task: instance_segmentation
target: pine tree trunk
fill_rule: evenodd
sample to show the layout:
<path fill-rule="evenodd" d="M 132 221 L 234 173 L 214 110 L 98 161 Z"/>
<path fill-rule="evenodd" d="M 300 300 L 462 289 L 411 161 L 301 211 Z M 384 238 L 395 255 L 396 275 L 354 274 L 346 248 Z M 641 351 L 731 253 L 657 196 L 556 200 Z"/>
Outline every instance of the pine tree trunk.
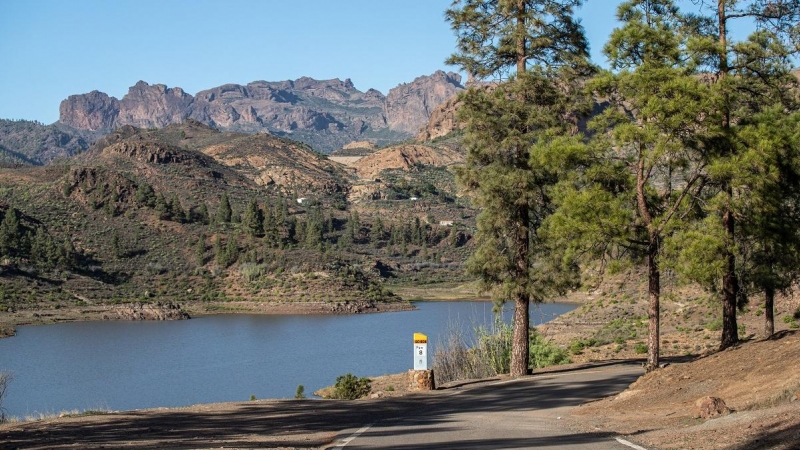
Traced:
<path fill-rule="evenodd" d="M 657 369 L 659 364 L 660 346 L 660 273 L 658 265 L 657 257 L 659 249 L 658 238 L 651 236 L 648 251 L 648 280 L 649 308 L 648 312 L 649 320 L 648 353 L 648 357 L 646 367 L 647 372 Z"/>
<path fill-rule="evenodd" d="M 723 226 L 725 230 L 728 249 L 725 255 L 727 261 L 725 273 L 723 277 L 723 293 L 722 297 L 723 309 L 723 324 L 720 350 L 730 347 L 738 343 L 738 331 L 736 314 L 738 290 L 738 281 L 735 271 L 736 257 L 730 249 L 735 237 L 735 220 L 729 203 L 723 213 Z M 717 10 L 719 33 L 720 56 L 719 65 L 719 76 L 721 82 L 725 80 L 729 70 L 727 51 L 727 21 L 726 0 L 718 0 Z M 730 107 L 727 92 L 723 89 L 724 103 L 723 129 L 727 131 L 730 127 Z M 725 190 L 729 200 L 732 201 L 733 193 L 731 187 L 727 186 Z M 733 152 L 729 147 L 728 151 Z"/>
<path fill-rule="evenodd" d="M 510 377 L 518 377 L 527 375 L 529 362 L 529 297 L 526 289 L 516 294 L 514 299 L 515 304 L 510 371 Z M 515 258 L 517 277 L 525 282 L 520 281 L 523 286 L 527 286 L 529 249 L 529 233 L 528 229 L 529 217 L 529 210 L 525 205 L 517 211 L 516 223 L 520 228 L 517 232 Z M 519 34 L 516 40 L 516 53 L 517 73 L 522 75 L 526 70 L 526 59 L 524 34 L 526 8 L 524 0 L 517 0 L 517 26 Z M 523 160 L 523 164 L 527 163 L 527 151 L 523 148 L 517 148 L 518 157 Z M 521 97 L 520 102 L 525 100 Z"/>
<path fill-rule="evenodd" d="M 529 299 L 527 294 L 521 294 L 516 296 L 515 301 L 512 350 L 510 368 L 510 377 L 520 377 L 528 374 L 529 356 Z"/>
<path fill-rule="evenodd" d="M 767 288 L 765 292 L 765 330 L 764 328 L 765 335 L 765 339 L 770 338 L 774 333 L 774 302 L 775 290 L 771 288 Z"/>
<path fill-rule="evenodd" d="M 736 315 L 737 307 L 738 280 L 735 271 L 735 256 L 731 250 L 727 250 L 726 254 L 727 264 L 726 271 L 723 277 L 723 294 L 722 298 L 723 306 L 723 314 L 722 333 L 720 346 L 720 350 L 723 350 L 739 343 L 738 334 L 737 319 Z M 723 225 L 726 231 L 726 235 L 729 243 L 733 242 L 734 234 L 734 220 L 732 212 L 728 209 L 723 216 Z"/>
<path fill-rule="evenodd" d="M 518 227 L 515 245 L 516 249 L 514 256 L 516 265 L 516 275 L 522 288 L 515 294 L 514 299 L 515 304 L 510 375 L 516 377 L 527 375 L 529 363 L 529 295 L 527 290 L 528 282 L 528 262 L 530 245 L 528 227 L 529 211 L 526 205 L 517 210 L 516 222 Z"/>

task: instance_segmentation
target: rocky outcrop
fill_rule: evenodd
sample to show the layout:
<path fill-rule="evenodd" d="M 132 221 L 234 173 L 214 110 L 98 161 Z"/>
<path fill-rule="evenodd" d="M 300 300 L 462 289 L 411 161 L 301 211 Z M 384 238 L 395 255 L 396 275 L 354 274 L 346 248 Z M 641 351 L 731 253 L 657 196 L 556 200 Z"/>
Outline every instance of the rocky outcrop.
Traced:
<path fill-rule="evenodd" d="M 438 71 L 430 76 L 416 78 L 413 82 L 401 85 L 389 91 L 385 104 L 385 113 L 389 129 L 409 134 L 416 134 L 427 124 L 434 110 L 440 105 L 457 95 L 463 88 L 460 83 L 461 76 L 454 73 L 446 73 L 442 71 Z"/>
<path fill-rule="evenodd" d="M 162 84 L 150 85 L 144 81 L 140 81 L 132 87 L 119 103 L 119 112 L 114 126 L 127 125 L 132 125 L 139 128 L 161 128 L 170 124 L 183 122 L 192 103 L 193 97 L 185 92 L 180 88 L 169 88 Z"/>
<path fill-rule="evenodd" d="M 177 87 L 169 88 L 162 84 L 151 85 L 143 81 L 136 83 L 121 100 L 96 91 L 87 94 L 70 96 L 60 105 L 60 123 L 77 129 L 108 132 L 125 125 L 132 125 L 141 128 L 160 128 L 190 119 L 227 131 L 267 132 L 307 143 L 318 150 L 327 153 L 353 141 L 368 140 L 381 145 L 409 138 L 425 124 L 436 107 L 462 89 L 459 75 L 439 71 L 430 76 L 424 76 L 392 89 L 387 97 L 375 90 L 359 91 L 349 79 L 317 80 L 305 77 L 292 81 L 271 82 L 257 81 L 244 85 L 228 84 L 199 92 L 194 97 Z"/>
<path fill-rule="evenodd" d="M 335 314 L 357 314 L 379 312 L 382 305 L 378 304 L 374 301 L 347 301 L 341 302 L 331 303 L 328 308 L 329 312 Z"/>
<path fill-rule="evenodd" d="M 457 120 L 457 112 L 461 103 L 458 99 L 458 95 L 449 99 L 440 105 L 431 113 L 429 121 L 416 136 L 415 139 L 420 142 L 428 142 L 438 138 L 446 136 L 453 132 L 464 128 L 465 124 Z"/>
<path fill-rule="evenodd" d="M 104 93 L 96 90 L 87 94 L 73 95 L 62 101 L 59 108 L 59 123 L 78 129 L 94 131 L 107 131 L 115 127 L 119 113 L 119 100 Z"/>
<path fill-rule="evenodd" d="M 180 305 L 170 302 L 164 303 L 158 302 L 153 304 L 145 303 L 134 303 L 117 307 L 114 312 L 117 314 L 116 319 L 121 320 L 135 321 L 150 320 L 183 320 L 190 319 L 189 314 L 182 310 Z"/>
<path fill-rule="evenodd" d="M 265 134 L 258 134 L 232 139 L 228 142 L 201 148 L 202 152 L 223 164 L 236 170 L 259 185 L 266 186 L 275 184 L 292 188 L 302 195 L 312 195 L 318 193 L 329 193 L 346 192 L 349 184 L 346 179 L 344 168 L 337 163 L 314 153 L 303 144 Z"/>
<path fill-rule="evenodd" d="M 385 169 L 398 169 L 408 171 L 414 170 L 418 165 L 439 166 L 447 166 L 464 162 L 464 155 L 454 150 L 446 148 L 437 148 L 420 145 L 401 145 L 380 150 L 363 157 L 352 164 L 360 178 L 365 179 L 375 178 Z"/>

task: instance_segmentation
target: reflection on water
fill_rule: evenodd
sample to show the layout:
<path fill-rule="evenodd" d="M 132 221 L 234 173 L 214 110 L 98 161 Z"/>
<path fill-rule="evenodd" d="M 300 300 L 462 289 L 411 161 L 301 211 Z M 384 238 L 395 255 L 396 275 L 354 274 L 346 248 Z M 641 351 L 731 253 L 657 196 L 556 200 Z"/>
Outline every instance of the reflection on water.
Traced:
<path fill-rule="evenodd" d="M 470 334 L 474 326 L 492 324 L 492 302 L 425 302 L 416 304 L 418 311 L 344 316 L 322 315 L 318 316 L 220 315 L 173 322 L 87 322 L 19 327 L 17 337 L 0 339 L 0 371 L 11 371 L 15 379 L 9 385 L 4 403 L 8 415 L 20 417 L 36 413 L 54 413 L 66 410 L 103 409 L 119 410 L 190 405 L 198 403 L 248 400 L 252 394 L 258 398 L 292 398 L 299 384 L 303 384 L 307 393 L 332 384 L 337 376 L 349 372 L 360 377 L 405 372 L 413 366 L 412 336 L 415 331 L 429 336 L 428 355 L 433 355 L 440 337 L 454 326 Z M 539 324 L 572 309 L 573 305 L 545 304 L 531 307 L 531 324 Z M 509 322 L 512 314 L 507 307 L 503 317 Z"/>

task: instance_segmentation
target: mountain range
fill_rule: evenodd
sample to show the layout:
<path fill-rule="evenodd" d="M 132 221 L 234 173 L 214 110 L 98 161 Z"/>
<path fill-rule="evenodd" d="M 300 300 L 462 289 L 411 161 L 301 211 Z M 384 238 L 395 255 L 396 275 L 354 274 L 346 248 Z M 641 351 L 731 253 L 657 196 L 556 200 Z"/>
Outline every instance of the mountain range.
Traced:
<path fill-rule="evenodd" d="M 376 90 L 359 91 L 349 79 L 316 80 L 305 76 L 293 81 L 255 81 L 245 85 L 227 84 L 199 92 L 193 96 L 179 88 L 138 81 L 121 100 L 98 91 L 70 96 L 61 102 L 59 124 L 80 131 L 106 134 L 119 127 L 130 125 L 140 128 L 161 128 L 190 119 L 223 131 L 253 133 L 264 132 L 306 143 L 322 153 L 329 153 L 353 141 L 367 141 L 383 145 L 411 138 L 425 126 L 436 108 L 463 90 L 460 75 L 439 71 L 392 88 L 386 96 Z"/>

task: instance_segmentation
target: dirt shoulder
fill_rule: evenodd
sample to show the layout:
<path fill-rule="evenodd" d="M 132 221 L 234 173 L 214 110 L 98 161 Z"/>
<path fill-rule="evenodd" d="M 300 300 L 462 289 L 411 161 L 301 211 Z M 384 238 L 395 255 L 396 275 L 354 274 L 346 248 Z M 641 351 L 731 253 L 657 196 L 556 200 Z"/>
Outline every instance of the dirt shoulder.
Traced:
<path fill-rule="evenodd" d="M 800 441 L 800 331 L 784 331 L 768 340 L 754 341 L 688 362 L 672 364 L 643 376 L 619 395 L 576 408 L 572 413 L 573 425 L 580 429 L 590 431 L 610 431 L 629 436 L 631 440 L 649 447 L 665 449 L 795 449 Z M 703 418 L 696 402 L 707 395 L 721 399 L 731 411 Z"/>

